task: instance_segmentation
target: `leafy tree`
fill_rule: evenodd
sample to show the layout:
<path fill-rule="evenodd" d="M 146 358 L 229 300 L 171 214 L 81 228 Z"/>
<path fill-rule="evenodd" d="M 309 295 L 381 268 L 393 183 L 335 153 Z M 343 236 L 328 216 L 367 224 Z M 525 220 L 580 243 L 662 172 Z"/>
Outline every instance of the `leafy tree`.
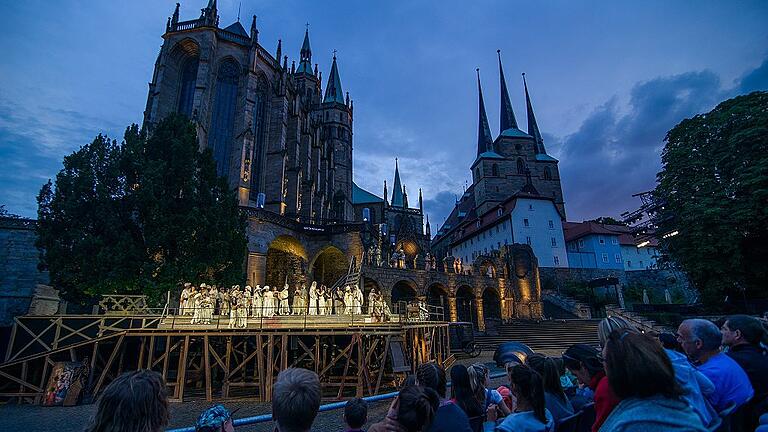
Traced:
<path fill-rule="evenodd" d="M 590 222 L 594 222 L 599 224 L 612 225 L 619 225 L 624 226 L 628 225 L 625 222 L 615 219 L 612 217 L 598 217 L 598 218 L 588 221 Z"/>
<path fill-rule="evenodd" d="M 683 121 L 668 132 L 662 156 L 663 167 L 658 176 L 658 185 L 654 193 L 663 205 L 659 217 L 660 233 L 679 233 L 662 239 L 672 259 L 679 263 L 702 293 L 702 300 L 712 305 L 722 304 L 724 297 L 739 298 L 743 295 L 754 297 L 764 297 L 768 273 L 765 258 L 768 254 L 768 150 L 768 92 L 756 92 L 749 95 L 737 97 L 723 102 L 710 112 Z"/>
<path fill-rule="evenodd" d="M 170 116 L 158 124 L 149 136 L 135 125 L 127 128 L 122 144 L 101 136 L 64 159 L 64 168 L 56 177 L 55 188 L 51 181 L 42 187 L 38 200 L 38 247 L 42 250 L 41 266 L 49 270 L 52 282 L 69 299 L 82 302 L 93 296 L 109 293 L 145 293 L 158 300 L 165 291 L 174 289 L 180 281 L 190 280 L 229 284 L 241 281 L 246 250 L 244 217 L 239 211 L 236 198 L 224 179 L 217 176 L 215 163 L 210 151 L 199 152 L 194 126 L 182 116 Z"/>

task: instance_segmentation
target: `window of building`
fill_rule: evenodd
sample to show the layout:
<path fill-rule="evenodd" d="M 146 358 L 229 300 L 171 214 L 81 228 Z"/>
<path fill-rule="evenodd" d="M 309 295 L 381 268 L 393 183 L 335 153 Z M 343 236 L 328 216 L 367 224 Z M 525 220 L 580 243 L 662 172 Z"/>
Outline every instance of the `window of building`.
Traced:
<path fill-rule="evenodd" d="M 584 247 L 584 241 L 580 239 L 579 241 L 578 239 L 578 247 L 579 249 L 583 249 Z"/>
<path fill-rule="evenodd" d="M 209 148 L 213 149 L 219 176 L 228 177 L 233 143 L 234 122 L 240 71 L 240 65 L 234 61 L 230 60 L 222 63 L 218 68 L 215 96 L 213 106 L 208 144 Z"/>
<path fill-rule="evenodd" d="M 608 255 L 607 253 L 602 253 L 602 261 L 603 263 L 607 263 L 609 262 Z"/>
<path fill-rule="evenodd" d="M 517 173 L 523 175 L 521 174 L 525 174 L 525 164 L 522 158 L 518 158 L 517 161 Z"/>
<path fill-rule="evenodd" d="M 530 226 L 529 219 L 525 218 L 524 218 L 523 222 L 525 227 L 529 227 Z"/>
<path fill-rule="evenodd" d="M 558 256 L 554 256 L 554 263 L 557 267 L 560 263 L 559 258 Z"/>
<path fill-rule="evenodd" d="M 492 176 L 497 177 L 499 176 L 499 172 L 498 165 L 494 163 L 492 166 Z"/>
<path fill-rule="evenodd" d="M 476 228 L 479 228 L 481 224 L 480 220 L 477 220 L 476 223 Z"/>
<path fill-rule="evenodd" d="M 549 229 L 554 229 L 554 222 L 551 220 L 549 220 L 548 223 Z"/>
<path fill-rule="evenodd" d="M 497 217 L 501 217 L 503 213 L 503 209 L 502 208 L 498 208 L 496 213 Z"/>
<path fill-rule="evenodd" d="M 530 211 L 534 211 L 533 205 L 531 204 L 529 204 L 528 209 Z"/>
<path fill-rule="evenodd" d="M 612 243 L 613 245 L 617 245 L 618 243 L 618 239 L 617 237 L 613 237 L 612 239 Z"/>
<path fill-rule="evenodd" d="M 531 245 L 531 238 L 532 237 L 528 236 L 526 238 L 526 243 L 529 245 Z"/>
<path fill-rule="evenodd" d="M 552 178 L 551 172 L 549 167 L 545 167 L 543 173 L 544 180 L 551 180 Z"/>
<path fill-rule="evenodd" d="M 553 247 L 557 247 L 557 242 L 555 237 L 551 237 L 551 246 Z"/>
<path fill-rule="evenodd" d="M 615 262 L 617 263 L 621 263 L 622 261 L 622 259 L 621 254 L 617 253 L 615 255 Z"/>
<path fill-rule="evenodd" d="M 178 112 L 187 116 L 187 117 L 191 117 L 193 108 L 194 94 L 196 87 L 196 79 L 199 62 L 197 57 L 186 61 L 181 76 L 178 110 Z"/>
<path fill-rule="evenodd" d="M 628 260 L 627 263 L 627 267 L 630 268 L 631 268 L 632 264 L 631 265 L 631 260 Z"/>
<path fill-rule="evenodd" d="M 605 244 L 605 240 L 601 235 L 599 238 L 599 244 L 603 245 Z"/>

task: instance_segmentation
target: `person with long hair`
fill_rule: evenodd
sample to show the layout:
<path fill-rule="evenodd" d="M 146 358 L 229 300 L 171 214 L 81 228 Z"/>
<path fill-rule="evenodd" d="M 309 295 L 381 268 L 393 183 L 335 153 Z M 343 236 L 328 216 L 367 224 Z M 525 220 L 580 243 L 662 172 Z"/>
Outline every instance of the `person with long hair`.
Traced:
<path fill-rule="evenodd" d="M 148 370 L 138 370 L 124 373 L 111 382 L 105 389 L 98 401 L 96 413 L 92 419 L 90 425 L 84 430 L 88 432 L 159 432 L 165 429 L 169 421 L 169 409 L 166 386 L 162 377 L 159 373 Z"/>
<path fill-rule="evenodd" d="M 488 388 L 490 385 L 489 370 L 486 366 L 480 363 L 475 363 L 468 368 L 468 372 L 472 391 L 483 411 L 486 411 L 489 405 L 493 404 L 497 405 L 498 409 L 503 416 L 509 415 L 511 411 L 507 405 L 503 401 L 502 395 L 495 389 Z"/>
<path fill-rule="evenodd" d="M 675 379 L 675 371 L 669 358 L 660 343 L 653 337 L 624 329 L 612 331 L 608 336 L 603 354 L 607 376 L 611 387 L 621 401 L 612 411 L 602 425 L 601 431 L 628 431 L 703 432 L 707 430 L 699 417 L 682 397 L 683 391 Z"/>
<path fill-rule="evenodd" d="M 585 344 L 575 344 L 567 349 L 562 356 L 566 368 L 574 375 L 581 384 L 590 388 L 594 394 L 594 403 L 596 415 L 595 422 L 592 427 L 592 432 L 598 432 L 602 424 L 613 409 L 620 401 L 616 396 L 610 387 L 608 378 L 606 376 L 600 354 L 596 349 L 589 345 Z"/>
<path fill-rule="evenodd" d="M 483 425 L 484 432 L 554 432 L 554 420 L 550 412 L 546 408 L 545 403 L 544 386 L 542 378 L 537 372 L 527 365 L 516 365 L 509 370 L 509 377 L 511 390 L 517 401 L 515 412 L 509 415 L 497 424 L 498 413 L 496 405 L 489 405 L 487 413 L 487 420 Z"/>
<path fill-rule="evenodd" d="M 434 363 L 423 363 L 416 369 L 416 384 L 423 387 L 430 388 L 435 391 L 440 399 L 440 403 L 428 432 L 472 432 L 467 414 L 456 404 L 444 398 L 445 396 L 447 387 L 445 371 L 439 366 Z"/>
<path fill-rule="evenodd" d="M 402 389 L 391 405 L 388 414 L 382 421 L 375 424 L 369 428 L 369 432 L 388 432 L 392 431 L 401 432 L 424 432 L 428 431 L 435 416 L 440 402 L 437 392 L 429 388 L 414 385 L 410 385 Z"/>
<path fill-rule="evenodd" d="M 473 393 L 467 368 L 464 365 L 458 364 L 452 367 L 450 372 L 452 384 L 451 389 L 451 402 L 455 403 L 458 407 L 462 409 L 469 419 L 470 424 L 472 431 L 477 431 L 481 429 L 485 413 Z"/>
<path fill-rule="evenodd" d="M 534 353 L 526 357 L 526 364 L 541 375 L 543 381 L 546 407 L 550 412 L 557 424 L 561 419 L 574 414 L 574 410 L 561 385 L 559 369 L 554 359 L 545 355 Z"/>

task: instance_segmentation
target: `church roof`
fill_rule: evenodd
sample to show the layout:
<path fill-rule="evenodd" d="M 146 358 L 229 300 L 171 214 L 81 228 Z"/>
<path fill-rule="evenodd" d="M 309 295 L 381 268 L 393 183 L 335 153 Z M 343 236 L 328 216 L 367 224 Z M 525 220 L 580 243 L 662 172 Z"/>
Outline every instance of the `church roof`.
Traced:
<path fill-rule="evenodd" d="M 383 202 L 383 199 L 370 192 L 367 191 L 361 188 L 353 182 L 352 185 L 352 204 L 377 203 Z"/>
<path fill-rule="evenodd" d="M 526 138 L 530 139 L 533 138 L 532 136 L 515 127 L 511 128 L 509 128 L 501 132 L 500 136 L 518 138 Z"/>
<path fill-rule="evenodd" d="M 540 153 L 536 155 L 536 160 L 539 161 L 549 161 L 558 162 L 556 161 L 558 160 L 553 157 L 543 153 Z"/>
<path fill-rule="evenodd" d="M 404 207 L 404 197 L 399 173 L 398 164 L 396 158 L 396 164 L 395 171 L 393 188 L 392 197 L 390 202 L 393 207 Z"/>
<path fill-rule="evenodd" d="M 239 21 L 238 21 L 234 23 L 223 29 L 226 31 L 240 35 L 245 37 L 249 37 L 249 35 Z"/>
<path fill-rule="evenodd" d="M 335 53 L 334 56 L 331 71 L 326 88 L 326 92 L 323 101 L 324 103 L 331 102 L 335 102 L 343 104 L 345 103 L 338 70 Z"/>

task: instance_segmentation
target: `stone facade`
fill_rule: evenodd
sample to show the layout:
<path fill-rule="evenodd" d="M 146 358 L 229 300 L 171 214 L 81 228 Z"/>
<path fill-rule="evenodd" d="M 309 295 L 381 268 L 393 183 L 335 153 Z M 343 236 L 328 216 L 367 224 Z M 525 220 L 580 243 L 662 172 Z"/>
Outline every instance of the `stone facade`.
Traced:
<path fill-rule="evenodd" d="M 196 123 L 200 148 L 211 148 L 219 171 L 237 191 L 241 206 L 262 206 L 276 213 L 305 223 L 331 220 L 344 222 L 352 220 L 352 134 L 353 108 L 348 96 L 343 94 L 335 55 L 324 97 L 321 92 L 321 78 L 316 63 L 313 68 L 308 31 L 304 36 L 297 69 L 295 62 L 290 65 L 279 44 L 274 55 L 259 44 L 255 15 L 248 34 L 239 21 L 225 28 L 219 28 L 216 2 L 209 2 L 199 18 L 179 22 L 179 5 L 168 22 L 149 88 L 144 123 L 150 130 L 158 121 L 175 112 L 185 114 Z"/>
<path fill-rule="evenodd" d="M 0 220 L 0 327 L 12 326 L 14 317 L 27 313 L 37 284 L 49 284 L 49 277 L 47 272 L 38 271 L 39 251 L 35 246 L 36 237 L 34 221 L 25 219 L 4 218 Z"/>

